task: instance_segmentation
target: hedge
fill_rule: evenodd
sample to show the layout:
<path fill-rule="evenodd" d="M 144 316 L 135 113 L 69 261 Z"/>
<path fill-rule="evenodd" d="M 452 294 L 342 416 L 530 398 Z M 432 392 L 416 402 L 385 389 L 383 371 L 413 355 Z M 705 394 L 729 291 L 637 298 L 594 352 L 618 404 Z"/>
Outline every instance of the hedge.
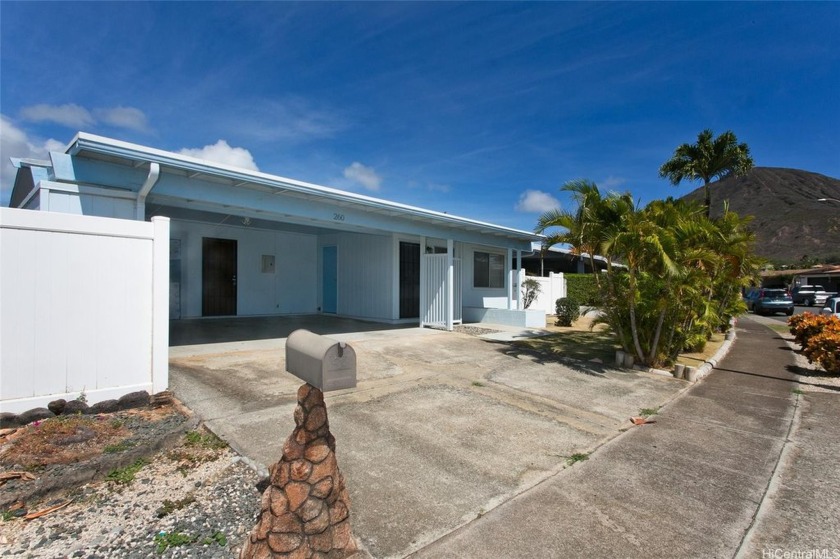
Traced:
<path fill-rule="evenodd" d="M 600 306 L 601 300 L 595 278 L 593 274 L 563 274 L 566 281 L 566 290 L 567 298 L 574 300 L 580 305 L 589 306 Z"/>

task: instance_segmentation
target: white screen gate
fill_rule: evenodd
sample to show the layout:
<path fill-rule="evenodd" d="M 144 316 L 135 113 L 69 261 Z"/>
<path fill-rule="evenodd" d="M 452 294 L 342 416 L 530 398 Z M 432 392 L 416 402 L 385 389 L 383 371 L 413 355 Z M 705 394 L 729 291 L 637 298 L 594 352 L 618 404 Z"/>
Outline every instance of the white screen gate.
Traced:
<path fill-rule="evenodd" d="M 424 309 L 422 307 L 423 325 L 447 328 L 447 254 L 426 254 L 421 278 L 421 288 L 423 292 Z M 453 313 L 452 322 L 459 325 L 462 321 L 461 272 L 461 260 L 454 257 L 453 262 L 454 267 L 453 280 Z"/>

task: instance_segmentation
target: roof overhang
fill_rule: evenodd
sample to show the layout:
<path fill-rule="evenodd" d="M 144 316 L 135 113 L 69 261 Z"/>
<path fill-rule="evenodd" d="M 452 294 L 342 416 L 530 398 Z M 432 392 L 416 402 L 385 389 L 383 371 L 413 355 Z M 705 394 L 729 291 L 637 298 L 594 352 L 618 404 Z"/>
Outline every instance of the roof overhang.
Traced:
<path fill-rule="evenodd" d="M 79 132 L 67 148 L 66 154 L 87 159 L 96 159 L 137 169 L 153 162 L 160 165 L 162 173 L 181 175 L 187 178 L 219 183 L 238 188 L 243 188 L 319 201 L 328 201 L 337 205 L 402 219 L 417 221 L 476 234 L 487 235 L 500 239 L 504 238 L 519 243 L 529 243 L 542 241 L 544 236 L 525 231 L 354 193 L 292 179 L 217 163 L 91 134 Z"/>

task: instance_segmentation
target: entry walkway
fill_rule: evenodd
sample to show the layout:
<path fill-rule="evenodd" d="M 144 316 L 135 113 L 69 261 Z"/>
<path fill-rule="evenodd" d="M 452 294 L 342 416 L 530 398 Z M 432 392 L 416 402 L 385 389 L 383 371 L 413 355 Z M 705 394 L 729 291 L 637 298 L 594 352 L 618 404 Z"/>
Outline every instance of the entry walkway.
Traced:
<path fill-rule="evenodd" d="M 793 362 L 788 346 L 774 332 L 746 318 L 740 322 L 738 343 L 712 375 L 661 411 L 656 424 L 636 427 L 599 449 L 588 460 L 572 466 L 454 532 L 421 549 L 412 556 L 427 558 L 448 557 L 780 557 L 786 551 L 828 550 L 827 558 L 840 549 L 840 482 L 836 453 L 840 445 L 840 396 L 836 394 L 796 394 L 796 376 L 788 371 Z"/>

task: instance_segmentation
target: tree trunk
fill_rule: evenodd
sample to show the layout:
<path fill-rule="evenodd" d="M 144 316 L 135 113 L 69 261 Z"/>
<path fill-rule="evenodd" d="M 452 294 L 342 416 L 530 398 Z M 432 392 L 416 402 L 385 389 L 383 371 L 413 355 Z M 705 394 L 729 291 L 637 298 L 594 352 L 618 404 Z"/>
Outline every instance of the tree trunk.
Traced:
<path fill-rule="evenodd" d="M 658 321 L 654 337 L 649 354 L 648 363 L 649 365 L 653 365 L 657 352 L 661 331 L 666 313 L 667 307 L 661 311 Z"/>
<path fill-rule="evenodd" d="M 708 179 L 704 179 L 705 206 L 705 214 L 707 219 L 710 219 L 711 199 L 711 191 Z"/>
<path fill-rule="evenodd" d="M 631 333 L 636 352 L 640 361 L 644 362 L 644 351 L 642 350 L 638 335 L 638 331 L 636 322 L 635 305 L 635 278 L 631 272 L 629 283 L 630 298 L 629 307 Z"/>

